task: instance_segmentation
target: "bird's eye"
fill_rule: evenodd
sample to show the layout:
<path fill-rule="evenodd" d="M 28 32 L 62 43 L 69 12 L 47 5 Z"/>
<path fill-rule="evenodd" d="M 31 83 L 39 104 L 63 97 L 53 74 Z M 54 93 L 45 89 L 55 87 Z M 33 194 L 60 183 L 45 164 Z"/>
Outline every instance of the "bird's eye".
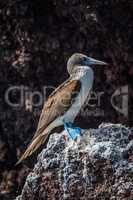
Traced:
<path fill-rule="evenodd" d="M 83 58 L 81 62 L 82 65 L 86 65 L 87 63 L 87 59 L 85 58 Z"/>
<path fill-rule="evenodd" d="M 86 58 L 85 56 L 83 60 L 84 60 L 84 61 L 85 63 L 87 59 Z"/>

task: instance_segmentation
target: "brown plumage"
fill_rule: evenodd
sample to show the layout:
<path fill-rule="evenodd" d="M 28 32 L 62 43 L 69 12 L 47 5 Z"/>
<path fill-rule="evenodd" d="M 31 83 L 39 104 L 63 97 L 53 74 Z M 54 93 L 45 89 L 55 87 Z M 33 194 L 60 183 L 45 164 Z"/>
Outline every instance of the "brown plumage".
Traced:
<path fill-rule="evenodd" d="M 41 144 L 45 143 L 49 135 L 53 129 L 59 126 L 63 125 L 63 120 L 68 121 L 66 120 L 70 120 L 73 121 L 77 115 L 81 107 L 85 101 L 90 91 L 91 88 L 92 90 L 94 76 L 93 71 L 90 66 L 95 65 L 107 65 L 107 64 L 101 61 L 88 57 L 87 56 L 83 54 L 75 53 L 69 59 L 67 63 L 67 70 L 70 76 L 70 78 L 60 86 L 50 95 L 43 108 L 42 111 L 38 125 L 37 130 L 30 144 L 25 152 L 17 163 L 18 164 L 19 163 L 27 157 L 31 155 L 34 151 L 38 149 Z M 75 104 L 73 104 L 73 97 L 75 97 L 79 94 L 80 99 L 81 98 L 83 99 L 81 100 L 80 105 L 75 108 Z M 78 98 L 77 97 L 76 103 L 78 102 Z"/>
<path fill-rule="evenodd" d="M 32 140 L 24 154 L 22 156 L 17 163 L 18 164 L 23 161 L 23 160 L 29 156 L 40 147 L 40 145 L 44 144 L 50 133 L 52 129 L 56 127 L 54 124 L 52 126 L 52 122 L 58 118 L 58 117 L 63 115 L 69 108 L 73 102 L 72 101 L 73 97 L 75 98 L 79 91 L 80 91 L 81 85 L 80 81 L 78 80 L 73 80 L 69 79 L 66 81 L 61 85 L 52 93 L 44 104 L 36 132 Z"/>

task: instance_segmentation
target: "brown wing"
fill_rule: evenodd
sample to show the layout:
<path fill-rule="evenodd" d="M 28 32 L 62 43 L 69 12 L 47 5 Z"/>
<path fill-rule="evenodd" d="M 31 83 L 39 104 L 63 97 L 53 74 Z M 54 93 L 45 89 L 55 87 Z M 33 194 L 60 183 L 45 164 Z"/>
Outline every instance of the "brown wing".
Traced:
<path fill-rule="evenodd" d="M 49 124 L 55 119 L 59 116 L 63 115 L 66 110 L 71 106 L 72 100 L 72 99 L 76 97 L 76 96 L 80 90 L 81 86 L 81 84 L 79 80 L 71 80 L 69 79 L 65 82 L 59 87 L 50 95 L 48 99 L 44 104 L 41 115 L 39 121 L 38 125 L 37 130 L 33 138 L 34 139 L 41 133 L 42 133 Z"/>

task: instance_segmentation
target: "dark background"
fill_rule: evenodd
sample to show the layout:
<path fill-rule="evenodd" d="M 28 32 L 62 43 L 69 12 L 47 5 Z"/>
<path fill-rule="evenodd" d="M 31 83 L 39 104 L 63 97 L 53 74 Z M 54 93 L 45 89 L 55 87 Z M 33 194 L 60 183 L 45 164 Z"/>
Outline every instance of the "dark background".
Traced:
<path fill-rule="evenodd" d="M 16 108 L 9 106 L 5 100 L 5 92 L 12 86 L 26 86 L 30 92 L 38 91 L 42 92 L 42 87 L 48 85 L 56 87 L 65 80 L 68 76 L 66 68 L 67 59 L 75 52 L 80 52 L 111 64 L 107 67 L 95 68 L 95 76 L 94 91 L 103 91 L 102 101 L 100 109 L 105 111 L 103 116 L 83 116 L 80 114 L 77 118 L 77 123 L 83 128 L 97 127 L 101 122 L 122 123 L 131 126 L 133 121 L 132 104 L 133 93 L 132 89 L 133 83 L 133 18 L 133 1 L 123 0 L 44 0 L 1 0 L 0 3 L 0 192 L 1 190 L 0 199 L 10 199 L 19 194 L 24 183 L 25 178 L 30 170 L 27 164 L 22 164 L 14 168 L 15 163 L 26 147 L 33 135 L 39 118 L 40 111 L 42 106 L 28 108 L 24 105 Z M 110 98 L 117 88 L 127 85 L 129 90 L 129 115 L 126 117 L 115 110 L 110 103 Z M 14 91 L 11 95 L 12 102 L 18 102 L 20 93 Z M 117 98 L 116 101 L 119 106 L 121 99 Z M 52 91 L 48 91 L 48 94 Z"/>

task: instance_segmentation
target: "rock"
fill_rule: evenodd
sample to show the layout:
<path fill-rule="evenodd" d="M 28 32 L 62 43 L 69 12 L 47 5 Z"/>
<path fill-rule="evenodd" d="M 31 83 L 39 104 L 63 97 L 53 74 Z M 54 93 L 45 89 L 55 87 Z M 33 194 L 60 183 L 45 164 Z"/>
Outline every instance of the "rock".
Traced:
<path fill-rule="evenodd" d="M 56 200 L 54 199 L 63 200 L 108 200 L 131 200 L 133 195 L 133 156 L 132 152 L 133 146 L 133 141 L 131 140 L 132 130 L 120 124 L 111 124 L 101 124 L 98 129 L 94 129 L 82 130 L 81 136 L 78 136 L 77 140 L 73 141 L 66 136 L 66 132 L 64 131 L 60 134 L 55 133 L 51 135 L 47 146 L 40 154 L 33 170 L 28 176 L 20 196 L 15 199 L 18 200 L 34 200 L 32 199 L 41 200 Z"/>
<path fill-rule="evenodd" d="M 41 109 L 43 105 L 38 106 L 32 105 L 29 96 L 33 92 L 41 92 L 42 100 L 42 104 L 45 99 L 43 92 L 43 87 L 47 86 L 56 87 L 64 81 L 68 76 L 66 68 L 67 59 L 75 52 L 80 52 L 104 61 L 109 62 L 109 67 L 105 68 L 95 68 L 95 77 L 94 92 L 98 93 L 103 92 L 101 99 L 99 108 L 99 99 L 91 104 L 97 104 L 93 108 L 87 104 L 87 111 L 79 115 L 79 126 L 84 128 L 91 127 L 96 127 L 103 121 L 114 123 L 121 123 L 129 126 L 133 126 L 133 77 L 133 42 L 132 38 L 133 32 L 133 1 L 129 0 L 92 0 L 88 1 L 74 0 L 30 0 L 26 1 L 22 0 L 8 0 L 4 1 L 0 1 L 0 92 L 0 193 L 4 193 L 7 179 L 10 173 L 15 170 L 21 179 L 17 185 L 14 176 L 10 176 L 13 183 L 13 187 L 8 187 L 8 197 L 0 195 L 0 199 L 4 199 L 12 200 L 16 194 L 23 186 L 23 176 L 19 174 L 21 170 L 27 172 L 27 168 L 22 164 L 20 168 L 14 169 L 14 165 L 29 143 L 36 129 Z M 129 103 L 127 107 L 129 112 L 126 116 L 119 112 L 111 105 L 110 100 L 115 91 L 124 87 L 127 86 Z M 18 107 L 10 106 L 5 97 L 6 92 L 13 86 L 19 86 L 24 93 L 21 100 L 20 95 L 19 90 L 13 90 L 9 98 L 12 102 L 17 103 L 22 101 Z M 122 99 L 125 99 L 125 93 L 115 97 L 116 106 L 121 107 Z M 51 90 L 49 90 L 46 96 L 50 95 Z M 129 156 L 124 151 L 124 157 Z"/>

